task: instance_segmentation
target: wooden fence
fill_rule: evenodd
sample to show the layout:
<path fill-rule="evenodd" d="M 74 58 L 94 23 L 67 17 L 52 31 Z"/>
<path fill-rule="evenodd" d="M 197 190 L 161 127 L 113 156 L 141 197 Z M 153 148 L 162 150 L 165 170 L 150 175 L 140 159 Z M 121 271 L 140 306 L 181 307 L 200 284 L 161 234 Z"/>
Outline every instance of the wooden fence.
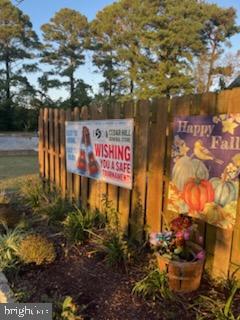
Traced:
<path fill-rule="evenodd" d="M 105 194 L 112 207 L 119 211 L 120 222 L 123 229 L 138 238 L 142 237 L 147 226 L 147 231 L 158 231 L 162 229 L 163 223 L 163 217 L 170 220 L 175 214 L 167 210 L 167 199 L 170 170 L 170 158 L 172 139 L 172 121 L 174 116 L 182 115 L 212 115 L 224 113 L 240 113 L 240 89 L 235 89 L 218 93 L 209 93 L 202 95 L 194 95 L 175 98 L 171 100 L 161 99 L 150 101 L 141 101 L 137 103 L 128 102 L 108 107 L 98 108 L 93 106 L 89 108 L 77 108 L 73 110 L 41 109 L 39 119 L 39 159 L 41 176 L 61 188 L 63 197 L 67 197 L 81 205 L 99 209 L 103 208 L 102 198 Z M 127 118 L 134 118 L 134 173 L 133 190 L 129 190 L 69 173 L 66 170 L 65 129 L 65 120 L 110 119 L 116 119 Z M 213 277 L 228 277 L 240 264 L 240 211 L 239 206 L 234 231 L 224 230 L 200 221 L 198 223 L 204 236 L 207 253 L 206 267 Z"/>

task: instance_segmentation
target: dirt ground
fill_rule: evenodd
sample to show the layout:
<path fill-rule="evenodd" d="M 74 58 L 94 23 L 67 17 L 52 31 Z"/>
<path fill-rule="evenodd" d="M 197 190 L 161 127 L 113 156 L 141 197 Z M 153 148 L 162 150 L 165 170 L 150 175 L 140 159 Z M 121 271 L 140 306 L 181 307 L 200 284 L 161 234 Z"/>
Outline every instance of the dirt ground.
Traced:
<path fill-rule="evenodd" d="M 24 267 L 17 276 L 17 280 L 13 281 L 15 291 L 27 293 L 24 301 L 31 302 L 44 302 L 55 301 L 60 296 L 71 296 L 74 300 L 83 310 L 84 319 L 89 320 L 167 320 L 180 320 L 197 319 L 194 310 L 188 309 L 194 299 L 201 294 L 206 294 L 210 290 L 209 283 L 204 279 L 200 289 L 195 293 L 182 296 L 178 296 L 177 300 L 169 301 L 147 301 L 132 295 L 131 292 L 135 282 L 143 277 L 143 266 L 141 263 L 132 265 L 129 269 L 127 274 L 121 270 L 114 270 L 106 265 L 102 257 L 90 253 L 95 249 L 90 243 L 86 245 L 77 247 L 71 249 L 66 257 L 60 247 L 57 260 L 50 265 L 46 265 L 42 267 L 30 266 Z M 208 319 L 218 319 L 214 317 Z"/>

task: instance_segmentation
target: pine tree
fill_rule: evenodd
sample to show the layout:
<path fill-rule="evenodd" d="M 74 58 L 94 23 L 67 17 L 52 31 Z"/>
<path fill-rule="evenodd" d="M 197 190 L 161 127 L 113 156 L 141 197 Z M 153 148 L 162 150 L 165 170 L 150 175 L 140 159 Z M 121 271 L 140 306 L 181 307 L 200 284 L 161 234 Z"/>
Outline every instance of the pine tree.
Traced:
<path fill-rule="evenodd" d="M 8 0 L 0 0 L 0 79 L 0 91 L 2 96 L 1 111 L 1 116 L 4 117 L 4 121 L 5 129 L 11 129 L 12 127 L 11 123 L 12 121 L 14 102 L 16 102 L 20 91 L 25 94 L 32 93 L 34 89 L 29 82 L 26 76 L 27 73 L 31 73 L 38 70 L 36 63 L 26 64 L 27 59 L 32 59 L 36 57 L 36 51 L 39 47 L 39 43 L 38 38 L 32 27 L 29 17 L 25 14 Z"/>
<path fill-rule="evenodd" d="M 205 88 L 203 92 L 208 92 L 211 87 L 213 82 L 214 76 L 219 75 L 225 76 L 229 75 L 230 69 L 230 65 L 220 68 L 218 63 L 224 51 L 223 45 L 230 45 L 229 39 L 238 32 L 240 31 L 240 28 L 236 24 L 236 12 L 234 8 L 223 8 L 219 7 L 215 4 L 204 4 L 204 11 L 206 18 L 202 35 L 202 39 L 206 46 L 205 57 L 205 64 L 207 64 L 207 79 L 205 84 Z"/>
<path fill-rule="evenodd" d="M 140 0 L 122 0 L 106 7 L 98 13 L 95 19 L 91 24 L 92 38 L 94 42 L 94 50 L 93 61 L 103 73 L 105 81 L 101 86 L 108 90 L 108 91 L 110 97 L 114 91 L 125 95 L 125 97 L 135 98 L 138 85 L 139 64 L 143 61 L 145 61 L 145 56 L 142 50 L 140 33 L 141 35 L 141 22 L 143 15 L 142 5 Z"/>
<path fill-rule="evenodd" d="M 85 47 L 85 41 L 88 30 L 88 22 L 86 17 L 80 13 L 72 9 L 64 8 L 55 14 L 49 23 L 43 25 L 41 28 L 43 32 L 43 36 L 45 41 L 45 47 L 42 56 L 42 62 L 52 65 L 54 69 L 49 73 L 59 76 L 63 79 L 67 77 L 68 81 L 61 80 L 61 85 L 67 87 L 69 92 L 69 106 L 74 107 L 77 103 L 74 98 L 77 87 L 77 80 L 75 74 L 79 66 L 83 64 L 85 59 L 84 53 Z"/>

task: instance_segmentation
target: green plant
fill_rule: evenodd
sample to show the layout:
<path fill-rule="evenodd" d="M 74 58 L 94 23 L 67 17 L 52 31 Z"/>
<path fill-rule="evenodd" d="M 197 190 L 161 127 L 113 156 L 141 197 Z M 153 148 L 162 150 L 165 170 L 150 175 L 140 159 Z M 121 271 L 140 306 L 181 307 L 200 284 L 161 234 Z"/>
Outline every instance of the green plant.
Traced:
<path fill-rule="evenodd" d="M 65 218 L 67 214 L 72 208 L 72 207 L 69 202 L 64 199 L 62 199 L 60 195 L 56 192 L 57 193 L 54 193 L 49 196 L 49 200 L 42 204 L 38 211 L 38 213 L 39 213 L 47 219 L 48 223 L 52 224 L 62 222 Z"/>
<path fill-rule="evenodd" d="M 102 200 L 101 199 L 103 206 L 103 214 L 105 215 L 106 219 L 106 226 L 105 226 L 107 230 L 108 231 L 112 233 L 119 233 L 120 231 L 120 221 L 119 217 L 120 213 L 113 207 L 112 201 L 109 201 L 107 197 L 108 196 L 104 194 Z"/>
<path fill-rule="evenodd" d="M 232 307 L 235 296 L 237 292 L 240 288 L 240 281 L 236 279 L 235 274 L 240 269 L 236 269 L 236 270 L 229 279 L 218 284 L 223 287 L 221 291 L 226 293 L 225 295 L 219 294 L 214 288 L 209 292 L 208 296 L 202 295 L 195 302 L 192 307 L 196 312 L 197 316 L 197 320 L 208 320 L 212 319 L 225 320 L 240 320 L 240 314 L 236 315 Z"/>
<path fill-rule="evenodd" d="M 17 226 L 20 221 L 22 217 L 21 216 L 17 210 L 16 210 L 7 203 L 0 203 L 0 225 L 4 225 L 10 228 L 14 228 Z"/>
<path fill-rule="evenodd" d="M 89 231 L 95 228 L 98 228 L 104 225 L 104 220 L 101 215 L 98 211 L 92 211 L 80 209 L 76 207 L 74 211 L 69 212 L 66 218 L 63 223 L 64 227 L 64 234 L 70 243 L 74 244 L 81 243 L 88 239 L 91 235 Z"/>
<path fill-rule="evenodd" d="M 23 230 L 22 230 L 18 228 L 12 229 L 8 229 L 5 225 L 5 233 L 0 234 L 0 268 L 1 270 L 5 270 L 12 269 L 16 267 L 18 263 L 18 260 L 19 246 L 22 239 L 25 234 L 24 234 Z"/>
<path fill-rule="evenodd" d="M 68 296 L 64 297 L 59 297 L 59 295 L 55 293 L 50 297 L 46 295 L 42 296 L 41 301 L 41 302 L 45 302 L 52 303 L 53 305 L 53 320 L 83 320 L 84 318 L 80 315 L 86 308 L 86 306 L 84 305 L 79 306 L 74 303 L 72 297 Z"/>
<path fill-rule="evenodd" d="M 68 296 L 64 299 L 62 306 L 61 319 L 64 320 L 83 320 L 83 317 L 80 315 L 78 315 L 78 311 L 79 311 L 77 306 L 73 301 L 72 297 Z"/>
<path fill-rule="evenodd" d="M 1 190 L 0 193 L 0 204 L 8 204 L 9 202 L 9 200 L 5 191 L 3 190 Z"/>
<path fill-rule="evenodd" d="M 123 266 L 127 272 L 127 263 L 132 255 L 128 242 L 125 238 L 120 226 L 119 212 L 112 206 L 112 202 L 108 200 L 105 195 L 102 200 L 104 209 L 104 214 L 106 218 L 104 234 L 100 235 L 95 235 L 95 241 L 97 245 L 97 251 L 105 255 L 105 259 L 109 266 L 115 267 L 119 266 Z"/>
<path fill-rule="evenodd" d="M 30 234 L 21 241 L 19 249 L 18 254 L 21 260 L 25 263 L 35 263 L 36 265 L 40 265 L 46 263 L 51 263 L 55 260 L 56 256 L 56 254 L 54 246 L 52 242 L 51 242 L 46 238 L 41 235 L 37 234 Z"/>
<path fill-rule="evenodd" d="M 21 186 L 20 190 L 20 194 L 24 199 L 27 205 L 34 209 L 38 208 L 45 197 L 46 197 L 44 189 L 42 180 L 37 177 L 32 177 L 34 178 L 27 179 Z"/>
<path fill-rule="evenodd" d="M 139 295 L 145 298 L 151 298 L 154 300 L 158 299 L 156 298 L 170 299 L 174 296 L 173 295 L 168 286 L 168 281 L 167 276 L 165 272 L 160 272 L 159 268 L 152 270 L 148 273 L 146 277 L 136 283 L 132 290 L 133 295 L 134 294 Z"/>
<path fill-rule="evenodd" d="M 60 192 L 55 188 L 51 189 L 47 183 L 43 184 L 42 180 L 38 178 L 30 179 L 21 187 L 20 193 L 25 200 L 26 204 L 32 208 L 35 213 L 39 215 L 49 223 L 57 223 L 63 221 L 66 216 L 67 212 L 72 209 L 72 207 L 69 202 L 62 198 Z"/>
<path fill-rule="evenodd" d="M 236 282 L 233 286 L 229 296 L 223 310 L 223 313 L 226 318 L 227 319 L 236 320 L 240 320 L 240 316 L 239 314 L 236 318 L 234 315 L 232 309 L 232 305 L 235 295 L 240 288 L 240 282 Z"/>
<path fill-rule="evenodd" d="M 128 242 L 124 239 L 122 235 L 118 233 L 111 233 L 101 240 L 101 250 L 105 255 L 105 259 L 108 265 L 112 267 L 123 266 L 124 266 L 125 270 L 127 269 L 127 263 L 130 259 L 131 255 L 128 245 Z"/>

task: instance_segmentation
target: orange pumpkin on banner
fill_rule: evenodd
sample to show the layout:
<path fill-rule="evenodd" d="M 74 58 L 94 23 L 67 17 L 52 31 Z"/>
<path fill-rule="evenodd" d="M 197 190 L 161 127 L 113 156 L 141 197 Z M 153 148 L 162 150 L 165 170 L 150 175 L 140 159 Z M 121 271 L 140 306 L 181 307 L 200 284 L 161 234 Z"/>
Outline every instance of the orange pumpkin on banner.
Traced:
<path fill-rule="evenodd" d="M 201 180 L 192 178 L 188 180 L 188 181 L 185 185 L 183 191 L 183 198 L 184 200 L 191 210 L 195 211 L 202 212 L 206 203 L 209 203 L 214 201 L 214 190 L 211 183 L 207 180 Z"/>

